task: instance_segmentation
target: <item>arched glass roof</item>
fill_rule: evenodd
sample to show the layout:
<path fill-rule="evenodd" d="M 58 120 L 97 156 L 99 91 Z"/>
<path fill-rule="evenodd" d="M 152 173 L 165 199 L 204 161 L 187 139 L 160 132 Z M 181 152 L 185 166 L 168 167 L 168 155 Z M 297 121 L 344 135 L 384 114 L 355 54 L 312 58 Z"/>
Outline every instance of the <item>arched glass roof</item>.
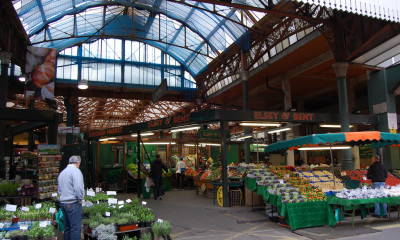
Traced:
<path fill-rule="evenodd" d="M 193 1 L 177 2 L 162 0 L 115 0 L 111 1 L 101 0 L 40 0 L 24 1 L 14 1 L 14 6 L 29 37 L 32 44 L 38 47 L 50 47 L 55 48 L 59 51 L 82 42 L 92 42 L 99 38 L 125 38 L 140 41 L 158 48 L 172 56 L 184 66 L 187 71 L 194 76 L 205 70 L 209 62 L 221 51 L 225 51 L 233 41 L 243 50 L 248 50 L 250 41 L 246 26 L 241 21 L 233 8 Z"/>

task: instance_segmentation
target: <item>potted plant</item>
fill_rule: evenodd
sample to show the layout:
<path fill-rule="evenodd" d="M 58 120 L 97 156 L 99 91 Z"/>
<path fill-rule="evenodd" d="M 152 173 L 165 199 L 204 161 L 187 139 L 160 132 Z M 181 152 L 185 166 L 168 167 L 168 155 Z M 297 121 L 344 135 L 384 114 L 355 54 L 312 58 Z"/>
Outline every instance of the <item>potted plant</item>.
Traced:
<path fill-rule="evenodd" d="M 39 224 L 38 222 L 34 222 L 33 226 L 30 229 L 27 233 L 27 234 L 30 240 L 31 239 L 38 239 L 40 236 L 42 231 L 40 227 L 39 228 Z"/>
<path fill-rule="evenodd" d="M 160 238 L 161 237 L 166 240 L 167 240 L 171 239 L 169 235 L 172 231 L 172 226 L 170 222 L 165 220 L 163 221 L 158 221 L 153 223 L 151 227 L 153 232 L 154 233 L 156 237 Z"/>
<path fill-rule="evenodd" d="M 54 227 L 53 225 L 50 225 L 46 226 L 46 227 L 42 229 L 42 235 L 44 240 L 51 240 L 55 235 L 54 231 Z"/>
<path fill-rule="evenodd" d="M 152 240 L 152 238 L 151 233 L 145 233 L 141 234 L 140 240 Z"/>
<path fill-rule="evenodd" d="M 13 240 L 17 240 L 22 239 L 19 237 L 23 236 L 24 233 L 23 230 L 16 230 L 12 231 L 9 235 L 10 239 Z"/>
<path fill-rule="evenodd" d="M 94 229 L 93 234 L 93 235 L 97 237 L 98 240 L 117 240 L 117 236 L 115 234 L 115 226 L 112 224 L 106 225 L 102 224 L 100 225 Z"/>

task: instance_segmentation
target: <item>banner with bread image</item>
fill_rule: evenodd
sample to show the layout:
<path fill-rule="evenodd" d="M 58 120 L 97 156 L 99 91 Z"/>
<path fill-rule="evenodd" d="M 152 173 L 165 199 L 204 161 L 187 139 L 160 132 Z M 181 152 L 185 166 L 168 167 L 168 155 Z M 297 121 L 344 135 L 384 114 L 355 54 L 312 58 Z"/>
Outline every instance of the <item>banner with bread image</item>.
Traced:
<path fill-rule="evenodd" d="M 46 101 L 54 101 L 54 89 L 55 69 L 56 57 L 57 53 L 56 49 L 48 48 L 43 48 L 27 46 L 26 65 L 25 71 L 26 75 L 25 94 L 25 99 L 40 99 Z"/>

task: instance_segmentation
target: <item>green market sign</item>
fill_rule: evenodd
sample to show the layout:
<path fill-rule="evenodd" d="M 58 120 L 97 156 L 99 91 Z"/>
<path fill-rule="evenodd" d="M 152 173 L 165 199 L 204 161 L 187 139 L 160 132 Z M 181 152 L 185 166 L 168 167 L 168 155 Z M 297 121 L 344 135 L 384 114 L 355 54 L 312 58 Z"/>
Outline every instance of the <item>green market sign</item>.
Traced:
<path fill-rule="evenodd" d="M 46 144 L 40 144 L 37 146 L 37 150 L 38 154 L 45 155 L 56 155 L 60 153 L 60 145 L 52 144 L 50 145 Z"/>
<path fill-rule="evenodd" d="M 201 138 L 210 139 L 221 139 L 221 132 L 219 130 L 215 130 L 199 129 L 198 132 L 198 136 L 201 140 Z M 230 132 L 227 131 L 225 132 L 226 138 L 230 138 Z"/>

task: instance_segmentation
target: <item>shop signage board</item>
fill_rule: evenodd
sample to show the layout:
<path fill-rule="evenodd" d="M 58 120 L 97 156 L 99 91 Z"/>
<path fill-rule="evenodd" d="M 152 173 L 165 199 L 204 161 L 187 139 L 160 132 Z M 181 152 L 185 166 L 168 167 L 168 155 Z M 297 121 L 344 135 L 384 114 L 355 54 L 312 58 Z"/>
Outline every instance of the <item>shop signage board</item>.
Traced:
<path fill-rule="evenodd" d="M 55 155 L 59 154 L 60 150 L 60 145 L 54 144 L 38 144 L 37 149 L 38 154 L 45 155 Z"/>
<path fill-rule="evenodd" d="M 198 132 L 198 136 L 199 138 L 212 139 L 221 139 L 221 132 L 217 130 L 199 129 Z M 230 138 L 230 132 L 228 131 L 225 132 L 226 138 Z"/>
<path fill-rule="evenodd" d="M 293 122 L 314 122 L 315 120 L 315 113 L 311 113 L 291 112 L 280 112 L 260 111 L 255 111 L 253 114 L 254 119 L 262 121 L 262 120 L 275 121 L 279 121 L 277 122 L 283 121 L 288 122 L 286 121 Z"/>
<path fill-rule="evenodd" d="M 299 112 L 258 111 L 245 111 L 214 109 L 210 109 L 200 112 L 194 112 L 182 115 L 173 116 L 130 125 L 89 132 L 89 138 L 100 138 L 106 136 L 115 136 L 147 131 L 152 131 L 190 125 L 191 124 L 209 123 L 223 121 L 246 121 L 269 122 L 281 122 L 304 123 L 338 123 L 339 119 L 338 114 L 309 113 Z M 376 117 L 369 115 L 350 115 L 349 118 L 351 124 L 365 123 L 376 124 Z"/>

